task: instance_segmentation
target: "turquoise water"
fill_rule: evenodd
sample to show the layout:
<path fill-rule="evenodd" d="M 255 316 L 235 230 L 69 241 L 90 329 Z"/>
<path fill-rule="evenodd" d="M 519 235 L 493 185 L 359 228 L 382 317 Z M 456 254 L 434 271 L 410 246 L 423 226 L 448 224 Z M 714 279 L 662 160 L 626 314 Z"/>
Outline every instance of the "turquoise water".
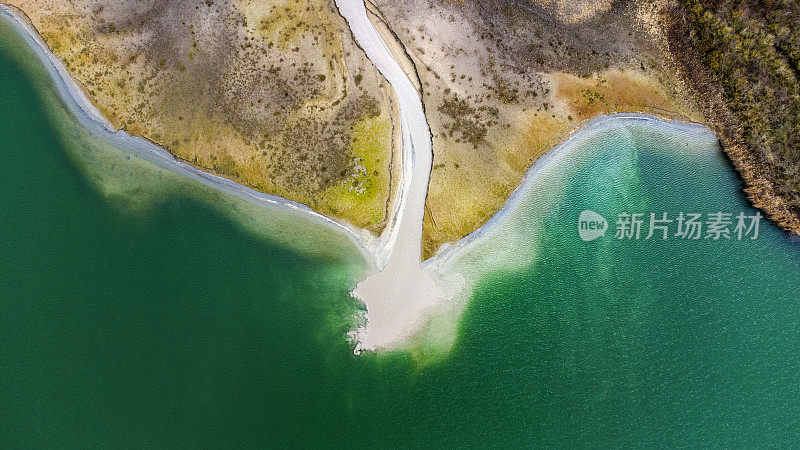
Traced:
<path fill-rule="evenodd" d="M 0 198 L 2 247 L 0 257 L 0 446 L 199 445 L 203 446 L 517 444 L 582 445 L 780 445 L 800 443 L 800 367 L 797 350 L 800 339 L 800 249 L 781 232 L 763 223 L 756 241 L 617 241 L 606 237 L 587 244 L 577 238 L 576 219 L 582 209 L 592 209 L 611 219 L 620 212 L 747 211 L 736 176 L 707 137 L 683 136 L 646 124 L 611 127 L 580 144 L 581 158 L 548 176 L 548 184 L 522 199 L 523 205 L 498 234 L 511 242 L 506 248 L 487 235 L 486 246 L 469 250 L 455 266 L 474 273 L 475 290 L 459 323 L 457 340 L 450 354 L 424 364 L 403 352 L 355 356 L 345 336 L 357 307 L 347 294 L 366 269 L 351 244 L 305 222 L 251 209 L 205 188 L 97 145 L 80 135 L 29 55 L 6 29 L 0 27 Z"/>

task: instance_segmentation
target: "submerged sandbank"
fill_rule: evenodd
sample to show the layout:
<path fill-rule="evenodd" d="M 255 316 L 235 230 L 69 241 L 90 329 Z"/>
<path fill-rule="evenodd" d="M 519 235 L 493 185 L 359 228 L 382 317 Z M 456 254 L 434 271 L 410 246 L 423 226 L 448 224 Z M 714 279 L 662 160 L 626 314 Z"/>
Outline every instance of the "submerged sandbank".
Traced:
<path fill-rule="evenodd" d="M 460 240 L 441 249 L 436 256 L 424 262 L 419 270 L 406 270 L 407 278 L 377 278 L 383 283 L 360 284 L 357 289 L 370 289 L 366 302 L 369 316 L 367 325 L 358 331 L 359 349 L 368 350 L 402 348 L 412 341 L 447 352 L 456 337 L 458 319 L 471 298 L 475 287 L 486 275 L 496 272 L 512 272 L 530 265 L 537 256 L 538 237 L 528 222 L 538 220 L 527 216 L 533 207 L 544 210 L 560 201 L 571 173 L 596 154 L 596 150 L 602 147 L 605 139 L 613 139 L 621 133 L 630 134 L 634 131 L 662 138 L 666 135 L 678 142 L 689 153 L 712 158 L 718 151 L 716 137 L 708 127 L 690 122 L 668 121 L 651 115 L 618 113 L 594 118 L 583 124 L 563 141 L 551 149 L 533 164 L 506 203 L 484 226 Z"/>
<path fill-rule="evenodd" d="M 550 149 L 533 163 L 526 172 L 521 182 L 512 193 L 502 208 L 477 230 L 454 243 L 447 244 L 438 251 L 436 256 L 423 264 L 442 264 L 459 252 L 463 252 L 474 241 L 498 228 L 509 214 L 516 208 L 531 191 L 537 179 L 546 177 L 553 172 L 558 171 L 565 162 L 576 157 L 575 149 L 587 140 L 606 130 L 629 124 L 645 124 L 661 131 L 668 131 L 682 137 L 692 136 L 702 142 L 716 141 L 716 137 L 711 129 L 702 124 L 666 119 L 653 115 L 638 113 L 615 113 L 598 116 L 588 120 L 577 127 L 562 141 Z"/>
<path fill-rule="evenodd" d="M 379 272 L 359 283 L 352 294 L 367 306 L 367 324 L 353 333 L 358 345 L 355 351 L 394 348 L 402 345 L 423 328 L 435 309 L 454 311 L 453 306 L 463 305 L 470 294 L 471 280 L 467 280 L 460 270 L 447 266 L 447 261 L 457 254 L 466 252 L 472 244 L 498 227 L 510 213 L 518 208 L 525 193 L 531 190 L 535 177 L 569 153 L 563 149 L 576 147 L 582 135 L 591 134 L 604 124 L 621 120 L 646 121 L 658 120 L 656 117 L 639 114 L 613 114 L 588 121 L 562 143 L 553 148 L 530 168 L 503 208 L 481 228 L 442 250 L 434 257 L 421 264 L 422 224 L 432 165 L 432 138 L 419 93 L 368 16 L 364 2 L 360 0 L 337 0 L 336 4 L 350 27 L 356 39 L 370 59 L 393 86 L 400 104 L 404 144 L 403 159 L 403 175 L 395 213 L 385 240 L 377 256 Z M 689 125 L 694 129 L 709 131 L 701 126 Z M 456 322 L 458 317 L 451 317 L 450 323 Z M 670 122 L 664 122 L 672 126 L 678 126 Z"/>

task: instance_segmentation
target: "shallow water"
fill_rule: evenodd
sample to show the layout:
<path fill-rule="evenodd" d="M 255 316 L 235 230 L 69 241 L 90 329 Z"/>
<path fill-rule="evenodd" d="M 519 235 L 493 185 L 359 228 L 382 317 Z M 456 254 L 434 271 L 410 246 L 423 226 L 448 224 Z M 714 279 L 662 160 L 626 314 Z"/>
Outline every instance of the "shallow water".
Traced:
<path fill-rule="evenodd" d="M 521 208 L 447 266 L 470 275 L 475 290 L 459 323 L 456 344 L 447 356 L 423 364 L 405 353 L 354 356 L 345 336 L 357 307 L 347 293 L 367 269 L 350 241 L 310 222 L 256 209 L 109 148 L 97 147 L 75 127 L 18 41 L 0 26 L 0 195 L 2 249 L 0 255 L 0 445 L 302 444 L 351 445 L 515 444 L 594 445 L 774 445 L 798 442 L 800 367 L 796 350 L 800 335 L 800 249 L 782 233 L 763 222 L 757 241 L 618 241 L 609 236 L 586 244 L 577 237 L 576 219 L 581 209 L 593 209 L 611 220 L 620 212 L 749 212 L 737 179 L 709 136 L 632 123 L 606 128 L 575 143 L 576 156 L 556 165 L 520 197 Z"/>

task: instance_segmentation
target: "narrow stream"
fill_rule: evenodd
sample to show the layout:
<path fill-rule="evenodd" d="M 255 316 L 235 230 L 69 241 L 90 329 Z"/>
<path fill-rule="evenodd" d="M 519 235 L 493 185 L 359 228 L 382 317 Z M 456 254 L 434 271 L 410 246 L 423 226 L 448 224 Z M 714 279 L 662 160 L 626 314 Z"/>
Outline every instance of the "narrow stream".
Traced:
<path fill-rule="evenodd" d="M 422 222 L 428 185 L 432 164 L 432 145 L 430 133 L 419 94 L 368 17 L 364 2 L 360 0 L 336 0 L 336 4 L 349 26 L 357 42 L 365 52 L 367 56 L 389 82 L 396 93 L 399 103 L 403 141 L 402 175 L 398 196 L 389 226 L 382 237 L 383 243 L 377 250 L 378 267 L 388 270 L 395 266 L 419 265 L 421 252 Z"/>
<path fill-rule="evenodd" d="M 380 272 L 360 283 L 353 294 L 367 305 L 368 325 L 356 335 L 361 348 L 372 349 L 389 346 L 410 334 L 423 311 L 449 296 L 442 288 L 430 268 L 423 269 L 420 264 L 423 217 L 432 162 L 432 140 L 419 94 L 368 17 L 363 0 L 336 0 L 336 4 L 349 26 L 356 40 L 368 57 L 393 87 L 399 102 L 403 140 L 402 177 L 390 223 L 386 230 L 376 251 L 376 262 Z"/>

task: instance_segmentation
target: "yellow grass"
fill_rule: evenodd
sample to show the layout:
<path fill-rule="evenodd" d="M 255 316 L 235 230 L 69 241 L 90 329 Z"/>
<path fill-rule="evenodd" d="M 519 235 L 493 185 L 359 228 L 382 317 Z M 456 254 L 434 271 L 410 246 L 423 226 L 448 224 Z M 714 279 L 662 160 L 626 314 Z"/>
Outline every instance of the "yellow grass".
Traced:
<path fill-rule="evenodd" d="M 204 53 L 203 44 L 180 56 L 187 67 L 172 61 L 147 61 L 143 53 L 130 54 L 131 42 L 147 42 L 147 35 L 137 35 L 138 30 L 117 30 L 112 33 L 97 32 L 96 16 L 88 13 L 96 5 L 90 1 L 15 0 L 14 4 L 26 12 L 47 43 L 90 99 L 114 126 L 151 140 L 183 159 L 260 190 L 307 204 L 323 213 L 366 227 L 382 227 L 389 194 L 389 162 L 392 152 L 391 111 L 381 77 L 348 37 L 341 18 L 325 1 L 315 0 L 241 0 L 236 6 L 247 20 L 241 45 L 248 43 L 259 50 L 250 58 L 260 58 L 262 51 L 270 54 L 253 65 L 253 70 L 265 70 L 270 64 L 283 65 L 284 74 L 311 62 L 315 66 L 308 89 L 289 78 L 289 90 L 305 90 L 302 103 L 277 118 L 267 120 L 304 122 L 312 120 L 342 123 L 340 109 L 352 98 L 368 95 L 378 101 L 380 114 L 370 119 L 366 114 L 360 122 L 356 113 L 349 157 L 363 170 L 340 185 L 319 191 L 311 181 L 295 176 L 290 180 L 301 180 L 300 186 L 286 182 L 275 162 L 281 153 L 298 154 L 296 149 L 283 147 L 282 131 L 245 136 L 234 120 L 209 100 L 202 71 L 192 67 Z M 322 154 L 338 150 L 326 148 L 326 136 L 314 136 L 320 144 L 307 147 Z M 185 27 L 187 43 L 193 39 L 191 25 L 183 24 L 176 28 Z M 245 71 L 228 76 L 247 78 L 249 72 Z M 326 175 L 322 173 L 308 173 L 309 180 Z M 241 98 L 243 108 L 256 99 Z M 283 97 L 264 100 L 275 105 Z M 336 132 L 348 133 L 349 123 Z M 232 56 L 231 67 L 241 67 L 236 60 Z M 352 80 L 357 73 L 360 87 Z"/>
<path fill-rule="evenodd" d="M 553 94 L 548 101 L 551 107 L 540 111 L 514 109 L 508 108 L 507 112 L 513 119 L 512 126 L 506 130 L 495 128 L 490 130 L 486 143 L 476 150 L 470 145 L 459 144 L 441 139 L 434 139 L 435 166 L 432 173 L 424 223 L 423 244 L 423 258 L 431 257 L 443 243 L 456 240 L 477 229 L 501 208 L 531 165 L 542 155 L 561 141 L 584 121 L 602 114 L 621 112 L 638 112 L 654 114 L 667 118 L 679 118 L 697 121 L 703 121 L 696 111 L 672 98 L 659 81 L 638 71 L 625 71 L 613 69 L 585 78 L 563 73 L 544 74 Z"/>
<path fill-rule="evenodd" d="M 350 176 L 338 186 L 326 189 L 317 203 L 319 209 L 338 217 L 347 217 L 355 226 L 362 227 L 383 223 L 386 218 L 386 200 L 389 196 L 389 174 L 387 156 L 382 150 L 391 147 L 391 120 L 386 114 L 371 118 L 366 118 L 355 126 L 351 150 L 354 167 Z"/>

